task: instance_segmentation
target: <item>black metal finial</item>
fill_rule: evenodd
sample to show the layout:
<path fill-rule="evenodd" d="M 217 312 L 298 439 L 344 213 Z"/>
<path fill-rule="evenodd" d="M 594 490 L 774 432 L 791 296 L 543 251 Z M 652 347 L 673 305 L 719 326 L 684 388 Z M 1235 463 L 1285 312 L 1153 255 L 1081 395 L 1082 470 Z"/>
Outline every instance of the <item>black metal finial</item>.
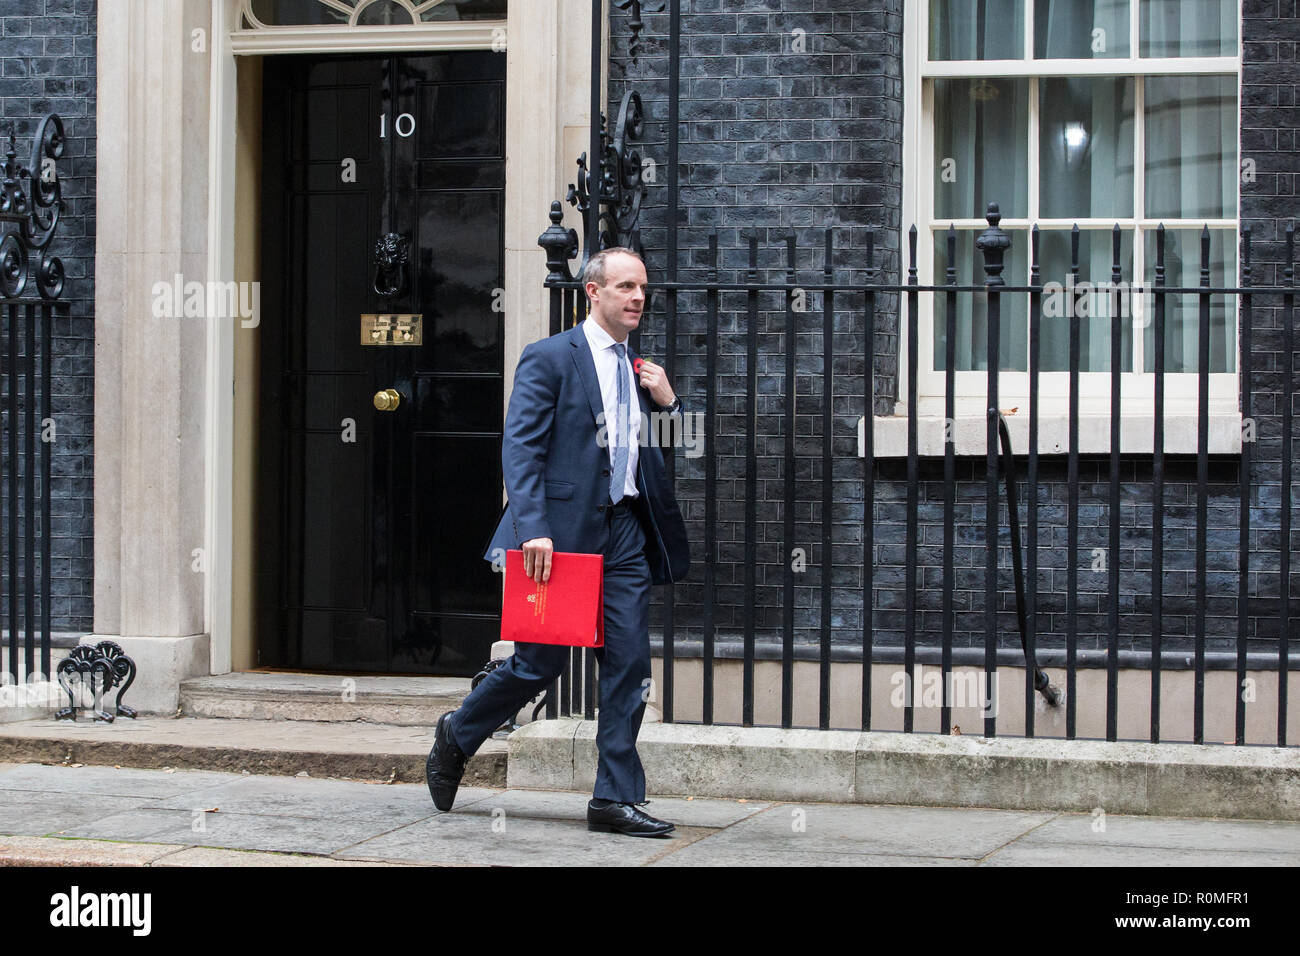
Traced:
<path fill-rule="evenodd" d="M 984 267 L 986 275 L 986 285 L 1005 285 L 1002 275 L 1004 267 L 1004 257 L 1011 244 L 1010 238 L 999 226 L 1001 219 L 999 206 L 995 201 L 988 205 L 986 218 L 990 226 L 980 234 L 976 241 L 976 245 L 984 255 Z"/>
<path fill-rule="evenodd" d="M 563 213 L 561 203 L 553 200 L 549 214 L 550 224 L 538 240 L 538 244 L 547 252 L 548 282 L 569 280 L 573 278 L 568 262 L 577 256 L 578 249 L 578 236 L 575 230 L 562 228 Z"/>

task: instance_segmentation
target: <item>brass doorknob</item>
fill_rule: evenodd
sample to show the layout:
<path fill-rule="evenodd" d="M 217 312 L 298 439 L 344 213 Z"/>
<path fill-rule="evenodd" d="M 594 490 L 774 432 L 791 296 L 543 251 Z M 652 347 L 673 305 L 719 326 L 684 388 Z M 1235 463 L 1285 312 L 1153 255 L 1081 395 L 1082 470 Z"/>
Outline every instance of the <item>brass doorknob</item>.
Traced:
<path fill-rule="evenodd" d="M 400 393 L 396 390 L 392 388 L 386 388 L 376 393 L 373 400 L 374 405 L 377 410 L 384 411 L 391 411 L 396 409 L 400 403 L 401 397 Z"/>

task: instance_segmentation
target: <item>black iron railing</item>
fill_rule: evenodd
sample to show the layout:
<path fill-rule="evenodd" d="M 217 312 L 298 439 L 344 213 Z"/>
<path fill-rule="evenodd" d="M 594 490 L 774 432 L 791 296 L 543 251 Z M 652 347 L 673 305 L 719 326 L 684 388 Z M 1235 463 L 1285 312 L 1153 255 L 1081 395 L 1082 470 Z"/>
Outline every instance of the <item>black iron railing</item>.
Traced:
<path fill-rule="evenodd" d="M 718 441 L 730 437 L 744 441 L 743 593 L 740 601 L 742 725 L 754 723 L 758 597 L 758 429 L 760 295 L 784 297 L 784 554 L 795 548 L 796 446 L 818 438 L 821 444 L 819 637 L 814 656 L 818 663 L 818 727 L 830 728 L 832 650 L 843 647 L 846 629 L 833 627 L 833 484 L 835 316 L 845 310 L 860 311 L 863 378 L 861 620 L 861 728 L 872 728 L 871 669 L 875 648 L 876 497 L 881 467 L 874 450 L 873 407 L 878 296 L 898 295 L 906 334 L 907 430 L 902 666 L 907 675 L 934 642 L 918 632 L 921 467 L 918 384 L 920 300 L 926 294 L 946 303 L 945 416 L 955 423 L 956 319 L 960 297 L 982 298 L 987 318 L 987 435 L 985 457 L 983 664 L 986 680 L 996 680 L 999 655 L 999 536 L 1009 532 L 1025 679 L 1024 729 L 1034 736 L 1035 692 L 1065 711 L 1065 736 L 1076 737 L 1076 695 L 1080 666 L 1097 663 L 1097 654 L 1079 646 L 1080 438 L 1080 308 L 1069 311 L 1065 628 L 1052 652 L 1064 663 L 1064 698 L 1038 666 L 1040 628 L 1040 384 L 1043 299 L 1037 226 L 1030 233 L 1030 285 L 1006 285 L 1002 262 L 1010 243 L 994 204 L 976 244 L 984 256 L 984 284 L 957 285 L 954 232 L 947 233 L 948 266 L 943 285 L 919 284 L 915 227 L 910 232 L 909 268 L 901 283 L 880 280 L 869 237 L 862 283 L 836 282 L 831 233 L 827 230 L 818 282 L 799 281 L 794 237 L 785 242 L 785 281 L 759 279 L 757 239 L 749 239 L 748 268 L 732 282 L 718 280 L 718 236 L 710 237 L 705 278 L 652 283 L 654 310 L 647 324 L 662 330 L 663 362 L 671 377 L 683 352 L 677 339 L 680 296 L 703 298 L 704 355 L 689 356 L 702 373 L 704 436 L 702 540 L 693 542 L 700 601 L 686 608 L 665 588 L 662 634 L 664 676 L 659 699 L 666 720 L 674 719 L 676 632 L 700 633 L 702 721 L 714 723 L 718 587 Z M 1260 478 L 1253 440 L 1243 440 L 1241 454 L 1214 458 L 1235 466 L 1241 519 L 1236 569 L 1235 742 L 1245 743 L 1247 669 L 1277 671 L 1276 743 L 1286 745 L 1291 616 L 1290 595 L 1294 369 L 1294 229 L 1287 229 L 1281 284 L 1253 285 L 1250 229 L 1241 230 L 1241 285 L 1211 286 L 1209 231 L 1201 232 L 1199 285 L 1185 288 L 1165 284 L 1165 229 L 1156 231 L 1154 283 L 1122 283 L 1119 227 L 1113 232 L 1108 477 L 1108 550 L 1104 662 L 1106 739 L 1117 740 L 1120 664 L 1150 671 L 1150 740 L 1159 741 L 1165 629 L 1166 319 L 1170 296 L 1195 296 L 1198 304 L 1194 577 L 1188 638 L 1193 676 L 1193 742 L 1205 743 L 1208 571 L 1210 300 L 1235 297 L 1240 325 L 1240 415 L 1251 425 L 1261 394 L 1281 409 L 1274 420 L 1280 442 L 1277 526 L 1252 526 L 1252 494 Z M 1150 603 L 1150 632 L 1127 632 L 1122 624 L 1120 574 L 1123 379 L 1121 296 L 1147 296 L 1154 305 L 1154 397 L 1150 487 L 1145 497 L 1151 508 L 1149 591 L 1137 596 Z M 1002 304 L 1012 296 L 1028 300 L 1028 445 L 1016 463 L 998 400 Z M 821 296 L 821 434 L 800 435 L 790 387 L 799 366 L 795 296 Z M 740 435 L 719 435 L 718 356 L 720 298 L 726 293 L 745 295 L 735 311 L 745 338 L 744 428 Z M 954 665 L 956 495 L 960 487 L 955 440 L 945 440 L 941 625 L 937 644 L 945 689 Z M 551 332 L 559 332 L 586 317 L 585 299 L 565 260 L 576 255 L 576 236 L 561 229 L 558 203 L 541 242 L 548 251 Z M 1251 356 L 1255 301 L 1262 295 L 1280 304 L 1281 366 L 1261 390 Z M 782 587 L 781 726 L 792 726 L 796 649 L 809 656 L 795 641 L 796 584 L 787 559 Z M 548 716 L 594 711 L 593 654 L 584 661 L 576 656 L 548 703 Z M 1276 598 L 1254 592 L 1250 577 L 1268 578 L 1273 569 L 1252 570 L 1252 535 L 1275 532 L 1280 547 Z M 1276 651 L 1267 662 L 1248 650 L 1261 620 L 1276 624 Z M 1070 278 L 1080 285 L 1079 232 L 1072 231 Z M 912 732 L 915 704 L 910 696 L 903 709 L 903 730 Z M 948 697 L 941 708 L 940 732 L 953 731 Z M 985 714 L 983 733 L 997 734 L 996 714 Z M 1024 502 L 1016 494 L 1017 471 L 1023 466 Z M 1009 508 L 1003 513 L 999 499 L 1004 478 Z M 1021 543 L 1021 512 L 1028 532 Z"/>
<path fill-rule="evenodd" d="M 51 679 L 51 445 L 56 433 L 51 411 L 52 317 L 67 315 L 67 305 L 58 301 L 64 285 L 62 262 L 48 252 L 62 210 L 61 189 L 56 162 L 64 153 L 64 128 L 57 114 L 48 114 L 37 126 L 28 163 L 19 163 L 14 129 L 10 127 L 0 190 L 0 347 L 4 360 L 3 440 L 0 444 L 0 502 L 5 514 L 0 531 L 7 573 L 0 582 L 0 620 L 8 649 L 7 682 L 18 683 L 37 678 Z"/>

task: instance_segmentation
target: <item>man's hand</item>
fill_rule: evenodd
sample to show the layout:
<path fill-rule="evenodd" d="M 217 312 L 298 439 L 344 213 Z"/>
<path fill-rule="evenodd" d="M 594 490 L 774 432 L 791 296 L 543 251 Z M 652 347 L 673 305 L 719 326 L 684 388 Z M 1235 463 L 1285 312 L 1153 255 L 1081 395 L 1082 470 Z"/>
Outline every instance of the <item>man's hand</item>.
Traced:
<path fill-rule="evenodd" d="M 553 543 L 552 538 L 534 538 L 522 543 L 521 548 L 523 552 L 525 573 L 531 579 L 538 583 L 544 583 L 549 581 L 552 563 Z"/>
<path fill-rule="evenodd" d="M 668 380 L 663 367 L 645 359 L 640 366 L 639 384 L 648 390 L 657 405 L 664 407 L 672 404 L 676 396 Z"/>

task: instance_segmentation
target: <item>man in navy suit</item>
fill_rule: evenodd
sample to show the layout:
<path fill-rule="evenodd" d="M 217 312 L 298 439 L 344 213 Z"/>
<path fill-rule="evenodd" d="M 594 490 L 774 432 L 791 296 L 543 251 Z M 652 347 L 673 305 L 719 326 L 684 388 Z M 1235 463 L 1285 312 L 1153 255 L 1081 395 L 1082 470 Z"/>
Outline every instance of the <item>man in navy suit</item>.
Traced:
<path fill-rule="evenodd" d="M 689 568 L 689 549 L 681 515 L 667 478 L 659 442 L 644 434 L 652 413 L 681 416 L 681 404 L 661 367 L 646 360 L 635 372 L 636 355 L 627 345 L 628 334 L 639 326 L 646 300 L 647 276 L 642 260 L 633 251 L 621 247 L 600 251 L 588 261 L 582 275 L 591 315 L 574 328 L 527 346 L 520 357 L 506 419 L 501 459 L 508 502 L 484 559 L 503 558 L 506 549 L 522 549 L 526 574 L 540 583 L 549 579 L 552 552 L 600 553 L 604 558 L 604 647 L 596 650 L 599 672 L 598 769 L 588 813 L 588 829 L 640 836 L 665 836 L 674 826 L 644 813 L 645 778 L 635 745 L 648 696 L 651 671 L 648 620 L 650 586 L 682 580 Z M 557 677 L 570 656 L 569 647 L 520 642 L 513 656 L 479 683 L 456 711 L 439 718 L 426 778 L 436 807 L 449 811 L 467 759 L 491 733 Z"/>

